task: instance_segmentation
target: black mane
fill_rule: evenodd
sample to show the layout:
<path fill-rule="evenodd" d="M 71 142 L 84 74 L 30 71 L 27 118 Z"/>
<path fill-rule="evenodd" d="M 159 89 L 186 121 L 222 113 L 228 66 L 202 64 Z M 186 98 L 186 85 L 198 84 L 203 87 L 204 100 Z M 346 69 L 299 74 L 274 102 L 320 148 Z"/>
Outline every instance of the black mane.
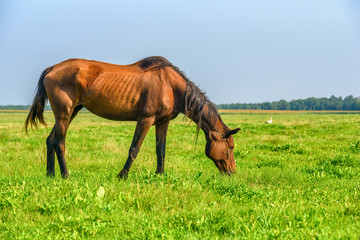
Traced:
<path fill-rule="evenodd" d="M 166 59 L 162 57 L 158 56 L 154 56 L 143 59 L 139 62 L 139 66 L 144 70 L 149 70 L 160 69 L 164 68 L 169 67 L 173 68 L 187 83 L 185 93 L 185 105 L 184 114 L 195 122 L 201 129 L 203 125 L 202 122 L 203 119 L 207 119 L 210 123 L 215 124 L 219 118 L 219 115 L 214 103 L 212 103 L 204 93 L 192 82 L 187 78 L 184 72 L 177 67 L 173 65 Z M 208 106 L 208 111 L 205 117 L 204 109 Z"/>
<path fill-rule="evenodd" d="M 205 94 L 205 93 L 200 90 L 194 83 L 187 79 L 187 84 L 185 94 L 185 115 L 190 118 L 197 123 L 201 129 L 203 125 L 201 120 L 206 119 L 209 123 L 214 124 L 218 121 L 219 115 L 214 103 L 211 102 Z M 207 107 L 208 109 L 206 116 L 205 114 L 204 109 Z"/>
<path fill-rule="evenodd" d="M 143 69 L 144 70 L 152 69 L 154 68 L 161 69 L 167 67 L 171 67 L 172 65 L 168 60 L 160 56 L 151 56 L 153 57 L 148 57 L 138 62 L 139 66 L 139 67 Z"/>

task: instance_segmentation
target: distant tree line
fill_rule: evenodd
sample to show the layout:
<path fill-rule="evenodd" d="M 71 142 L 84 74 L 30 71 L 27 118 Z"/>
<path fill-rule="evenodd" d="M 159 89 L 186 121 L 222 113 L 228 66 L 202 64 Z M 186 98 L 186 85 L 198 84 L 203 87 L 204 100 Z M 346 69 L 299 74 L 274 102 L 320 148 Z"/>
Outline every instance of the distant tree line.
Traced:
<path fill-rule="evenodd" d="M 218 109 L 252 109 L 275 110 L 338 110 L 360 110 L 360 97 L 354 97 L 350 95 L 344 98 L 332 96 L 329 98 L 318 98 L 310 97 L 312 98 L 293 100 L 289 101 L 283 100 L 270 102 L 258 103 L 243 103 L 221 104 L 217 105 Z M 0 105 L 0 109 L 7 110 L 29 110 L 32 105 Z M 51 110 L 51 108 L 48 104 L 45 108 L 45 110 Z"/>
<path fill-rule="evenodd" d="M 0 110 L 30 110 L 31 106 L 32 105 L 0 105 Z M 45 110 L 51 110 L 51 108 L 48 104 L 46 107 L 45 105 Z"/>
<path fill-rule="evenodd" d="M 318 98 L 310 97 L 312 98 L 293 100 L 289 101 L 283 100 L 270 102 L 256 103 L 242 103 L 222 104 L 216 105 L 220 109 L 251 109 L 274 110 L 335 110 L 360 110 L 360 97 L 354 97 L 350 95 L 344 98 L 340 97 L 336 97 L 332 95 L 330 98 Z"/>

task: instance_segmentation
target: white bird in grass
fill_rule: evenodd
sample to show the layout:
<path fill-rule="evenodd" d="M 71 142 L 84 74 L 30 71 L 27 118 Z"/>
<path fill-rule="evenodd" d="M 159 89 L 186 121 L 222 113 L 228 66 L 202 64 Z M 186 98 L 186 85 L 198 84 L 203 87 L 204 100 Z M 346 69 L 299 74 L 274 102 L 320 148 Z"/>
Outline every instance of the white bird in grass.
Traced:
<path fill-rule="evenodd" d="M 272 122 L 272 118 L 271 116 L 270 120 L 266 121 L 267 124 L 271 124 Z"/>

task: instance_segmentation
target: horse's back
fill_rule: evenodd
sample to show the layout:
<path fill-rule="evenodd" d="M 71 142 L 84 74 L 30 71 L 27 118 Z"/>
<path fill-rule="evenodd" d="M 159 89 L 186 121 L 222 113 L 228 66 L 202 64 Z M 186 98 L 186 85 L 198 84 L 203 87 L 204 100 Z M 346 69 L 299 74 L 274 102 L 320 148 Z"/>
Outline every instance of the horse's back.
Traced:
<path fill-rule="evenodd" d="M 99 116 L 115 120 L 137 120 L 139 113 L 147 115 L 155 114 L 160 108 L 171 112 L 174 105 L 174 100 L 173 91 L 170 85 L 164 76 L 157 71 L 144 71 L 139 65 L 140 62 L 128 65 L 118 65 L 100 62 L 81 59 L 71 59 L 54 66 L 53 70 L 50 72 L 45 80 L 45 85 L 47 90 L 54 95 L 61 96 L 66 96 L 60 92 L 65 92 L 69 99 L 65 99 L 65 102 L 72 107 L 76 105 L 82 105 L 90 111 Z"/>

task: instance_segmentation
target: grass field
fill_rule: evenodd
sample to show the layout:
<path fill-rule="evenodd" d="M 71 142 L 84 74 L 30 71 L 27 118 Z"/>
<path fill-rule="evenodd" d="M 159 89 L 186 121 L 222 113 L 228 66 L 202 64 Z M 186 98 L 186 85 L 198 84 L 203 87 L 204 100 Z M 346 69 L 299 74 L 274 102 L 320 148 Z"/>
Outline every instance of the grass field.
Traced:
<path fill-rule="evenodd" d="M 156 238 L 179 239 L 360 239 L 360 114 L 274 113 L 225 113 L 221 116 L 230 128 L 241 127 L 241 131 L 235 136 L 235 157 L 237 164 L 237 173 L 230 177 L 220 175 L 214 164 L 204 155 L 205 141 L 202 131 L 195 147 L 196 126 L 179 117 L 170 124 L 167 143 L 165 175 L 159 176 L 154 173 L 156 169 L 155 136 L 153 127 L 145 140 L 127 180 L 119 181 L 116 177 L 125 162 L 135 127 L 135 122 L 117 122 L 105 120 L 86 112 L 81 112 L 69 128 L 67 139 L 67 162 L 71 177 L 64 181 L 56 164 L 56 178 L 46 178 L 46 151 L 45 140 L 51 129 L 42 127 L 26 136 L 23 126 L 27 112 L 0 112 L 0 239 L 70 239 L 86 238 L 109 239 L 152 239 Z M 51 111 L 45 114 L 51 127 L 54 122 Z M 273 124 L 264 124 L 272 116 Z"/>

